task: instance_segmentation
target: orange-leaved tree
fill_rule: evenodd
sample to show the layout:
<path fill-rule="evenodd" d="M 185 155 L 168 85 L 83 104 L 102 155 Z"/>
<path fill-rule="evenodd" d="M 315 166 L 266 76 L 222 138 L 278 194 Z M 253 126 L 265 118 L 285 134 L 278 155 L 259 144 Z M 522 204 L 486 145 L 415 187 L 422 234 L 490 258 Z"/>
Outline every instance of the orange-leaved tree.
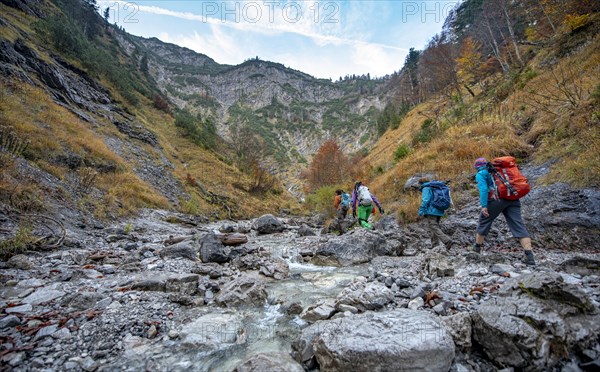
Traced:
<path fill-rule="evenodd" d="M 303 177 L 307 180 L 307 191 L 313 191 L 323 186 L 337 185 L 348 181 L 350 176 L 351 166 L 348 158 L 343 152 L 337 143 L 332 140 L 328 140 L 322 144 L 313 158 L 309 168 L 303 173 Z"/>

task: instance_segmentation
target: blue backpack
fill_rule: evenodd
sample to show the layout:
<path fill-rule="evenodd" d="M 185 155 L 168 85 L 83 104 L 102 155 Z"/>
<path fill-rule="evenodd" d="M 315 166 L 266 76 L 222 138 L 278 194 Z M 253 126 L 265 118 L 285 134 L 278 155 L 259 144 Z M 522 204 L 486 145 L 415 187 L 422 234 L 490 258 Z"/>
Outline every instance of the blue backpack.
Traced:
<path fill-rule="evenodd" d="M 340 199 L 340 205 L 342 209 L 348 209 L 350 205 L 350 195 L 346 193 L 342 193 Z"/>
<path fill-rule="evenodd" d="M 439 210 L 444 211 L 450 207 L 451 203 L 450 190 L 448 186 L 444 182 L 440 181 L 431 181 L 429 184 L 432 190 L 432 198 L 430 202 L 430 205 Z"/>

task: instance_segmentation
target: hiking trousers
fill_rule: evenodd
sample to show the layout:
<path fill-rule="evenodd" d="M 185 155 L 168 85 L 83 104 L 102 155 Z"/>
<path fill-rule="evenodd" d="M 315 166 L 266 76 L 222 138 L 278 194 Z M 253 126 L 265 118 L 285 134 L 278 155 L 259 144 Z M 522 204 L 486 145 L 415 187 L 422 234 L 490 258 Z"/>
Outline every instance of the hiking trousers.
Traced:
<path fill-rule="evenodd" d="M 345 233 L 345 229 L 343 225 L 343 223 L 346 217 L 348 210 L 348 208 L 344 208 L 340 207 L 337 211 L 337 222 L 338 230 L 340 234 L 344 234 Z"/>
<path fill-rule="evenodd" d="M 443 232 L 440 226 L 440 221 L 441 217 L 432 215 L 425 215 L 423 220 L 423 224 L 426 229 L 431 233 L 432 244 L 436 245 L 436 242 L 442 242 L 448 249 L 452 243 L 452 239 L 447 235 Z"/>
<path fill-rule="evenodd" d="M 358 219 L 360 226 L 361 226 L 368 229 L 373 229 L 372 225 L 368 223 L 368 219 L 372 211 L 373 207 L 371 206 L 363 206 L 359 205 L 358 208 Z"/>
<path fill-rule="evenodd" d="M 521 204 L 519 200 L 510 200 L 501 199 L 497 200 L 488 200 L 488 210 L 489 216 L 485 217 L 480 213 L 478 226 L 477 229 L 477 234 L 484 236 L 488 234 L 494 220 L 502 213 L 512 234 L 516 238 L 528 238 L 530 235 L 522 220 L 521 213 Z"/>

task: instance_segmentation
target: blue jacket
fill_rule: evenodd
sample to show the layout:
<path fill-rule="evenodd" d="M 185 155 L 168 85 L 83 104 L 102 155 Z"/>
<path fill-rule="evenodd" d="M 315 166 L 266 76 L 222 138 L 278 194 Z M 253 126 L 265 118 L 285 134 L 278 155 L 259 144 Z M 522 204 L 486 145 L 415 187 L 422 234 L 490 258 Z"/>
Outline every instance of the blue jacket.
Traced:
<path fill-rule="evenodd" d="M 433 197 L 432 187 L 429 187 L 429 182 L 425 182 L 421 187 L 422 197 L 422 202 L 418 212 L 419 216 L 429 215 L 436 216 L 444 216 L 445 212 L 434 207 L 430 205 L 430 202 Z"/>
<path fill-rule="evenodd" d="M 478 167 L 476 176 L 477 186 L 479 190 L 480 203 L 482 208 L 486 208 L 488 204 L 488 201 L 490 198 L 491 193 L 495 191 L 495 184 L 492 179 L 492 178 L 485 166 Z"/>

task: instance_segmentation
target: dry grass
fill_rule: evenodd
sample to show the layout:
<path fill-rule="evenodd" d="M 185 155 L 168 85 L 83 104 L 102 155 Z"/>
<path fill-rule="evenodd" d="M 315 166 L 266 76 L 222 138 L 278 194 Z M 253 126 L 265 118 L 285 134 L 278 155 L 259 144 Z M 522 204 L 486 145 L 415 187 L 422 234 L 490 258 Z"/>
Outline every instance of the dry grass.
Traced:
<path fill-rule="evenodd" d="M 544 182 L 564 181 L 579 187 L 591 186 L 600 187 L 600 110 L 590 93 L 600 84 L 600 36 L 596 36 L 590 45 L 560 62 L 551 68 L 537 69 L 538 75 L 511 94 L 502 102 L 494 104 L 489 101 L 475 101 L 466 104 L 467 116 L 476 111 L 477 120 L 465 120 L 445 121 L 452 109 L 452 103 L 441 100 L 427 102 L 416 107 L 404 118 L 398 129 L 386 133 L 378 142 L 365 160 L 374 167 L 392 168 L 387 172 L 374 178 L 371 183 L 372 188 L 380 199 L 395 210 L 402 221 L 415 221 L 421 195 L 403 193 L 403 186 L 408 178 L 418 173 L 433 172 L 439 179 L 452 181 L 454 186 L 469 183 L 469 176 L 473 174 L 472 163 L 478 157 L 492 158 L 497 156 L 512 155 L 523 161 L 543 162 L 550 160 L 558 160 Z M 420 131 L 423 120 L 436 117 L 444 130 L 428 143 L 414 147 L 409 155 L 394 165 L 393 153 L 399 144 L 411 144 L 414 135 Z M 455 201 L 461 198 L 460 194 L 454 193 Z M 546 97 L 542 108 L 541 97 Z"/>

